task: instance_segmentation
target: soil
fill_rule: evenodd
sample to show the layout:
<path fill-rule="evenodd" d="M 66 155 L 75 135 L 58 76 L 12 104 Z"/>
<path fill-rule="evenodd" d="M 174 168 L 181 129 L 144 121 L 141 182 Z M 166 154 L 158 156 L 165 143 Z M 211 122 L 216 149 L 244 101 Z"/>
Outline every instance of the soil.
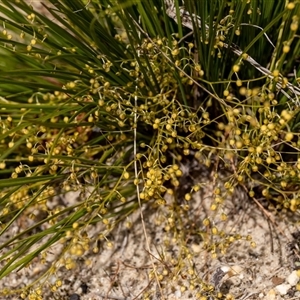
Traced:
<path fill-rule="evenodd" d="M 205 295 L 203 282 L 210 284 L 214 292 L 206 293 L 208 299 L 214 299 L 219 294 L 228 295 L 226 299 L 250 300 L 259 299 L 273 300 L 286 299 L 299 299 L 300 295 L 297 275 L 294 281 L 290 279 L 297 269 L 297 261 L 299 236 L 295 214 L 291 215 L 287 212 L 271 212 L 264 209 L 261 202 L 250 200 L 243 190 L 238 188 L 234 194 L 226 198 L 222 208 L 215 212 L 210 209 L 216 184 L 223 184 L 224 180 L 212 178 L 207 169 L 203 168 L 197 179 L 202 186 L 201 190 L 193 194 L 189 202 L 190 208 L 186 214 L 182 208 L 177 214 L 175 207 L 182 207 L 187 203 L 183 199 L 175 200 L 169 195 L 164 206 L 153 208 L 147 206 L 133 214 L 115 228 L 99 246 L 99 253 L 88 252 L 77 260 L 75 268 L 68 270 L 63 266 L 54 274 L 47 278 L 42 295 L 44 299 L 96 300 L 105 299 L 199 299 L 200 295 Z M 52 256 L 47 256 L 47 264 L 41 264 L 40 259 L 35 259 L 31 266 L 10 274 L 0 282 L 0 287 L 15 290 L 37 279 L 43 271 L 51 266 L 55 258 L 60 255 L 61 247 L 58 245 L 51 250 Z M 225 253 L 217 252 L 218 256 L 214 257 L 205 244 L 224 243 L 226 237 L 237 237 L 242 236 L 230 245 Z M 88 236 L 92 239 L 104 229 L 102 224 L 88 227 Z M 70 205 L 76 201 L 80 201 L 76 192 L 69 192 L 63 200 Z M 53 284 L 58 278 L 64 283 L 54 294 L 47 284 Z M 17 234 L 25 225 L 15 224 L 11 229 L 11 234 Z M 210 219 L 213 225 L 206 228 L 202 223 L 205 218 Z M 221 213 L 226 213 L 228 220 L 219 222 Z M 211 231 L 214 226 L 219 230 L 214 236 Z M 5 296 L 5 299 L 20 299 L 16 296 Z"/>

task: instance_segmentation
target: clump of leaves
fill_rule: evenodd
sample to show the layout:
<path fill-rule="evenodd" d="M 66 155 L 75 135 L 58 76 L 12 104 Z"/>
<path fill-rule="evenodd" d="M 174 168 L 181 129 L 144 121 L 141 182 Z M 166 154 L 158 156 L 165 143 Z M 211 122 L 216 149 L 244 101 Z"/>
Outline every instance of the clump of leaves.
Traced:
<path fill-rule="evenodd" d="M 231 171 L 223 187 L 229 193 L 233 193 L 236 186 L 242 186 L 256 202 L 262 194 L 271 205 L 296 211 L 300 204 L 298 189 L 300 168 L 298 128 L 299 118 L 299 56 L 300 48 L 298 22 L 300 6 L 299 2 L 287 3 L 283 1 L 226 1 L 198 2 L 186 0 L 182 8 L 180 1 L 155 0 L 132 4 L 125 1 L 112 1 L 50 0 L 48 5 L 43 5 L 43 12 L 33 9 L 25 0 L 11 1 L 1 0 L 1 57 L 0 90 L 1 94 L 0 163 L 0 236 L 24 217 L 27 222 L 17 235 L 5 241 L 0 247 L 4 251 L 0 258 L 4 263 L 0 271 L 0 279 L 17 269 L 27 266 L 40 252 L 45 258 L 51 245 L 62 242 L 62 258 L 67 269 L 75 267 L 75 257 L 83 255 L 98 239 L 103 238 L 123 219 L 142 205 L 165 206 L 165 193 L 176 195 L 182 186 L 183 171 L 181 167 L 186 160 L 195 160 L 210 166 L 215 159 Z M 81 200 L 68 206 L 62 205 L 50 207 L 51 198 L 71 191 L 80 192 Z M 100 236 L 91 241 L 87 233 L 88 226 L 103 221 L 104 229 Z M 218 235 L 218 229 L 207 219 L 201 220 L 228 247 L 236 238 L 231 236 Z M 192 193 L 199 188 L 189 186 L 183 197 L 183 209 L 188 212 Z M 224 196 L 218 189 L 210 210 L 215 211 L 222 207 Z M 216 246 L 213 242 L 205 247 L 215 255 Z M 209 285 L 204 290 L 204 294 L 212 291 Z M 58 263 L 48 273 L 54 273 Z"/>

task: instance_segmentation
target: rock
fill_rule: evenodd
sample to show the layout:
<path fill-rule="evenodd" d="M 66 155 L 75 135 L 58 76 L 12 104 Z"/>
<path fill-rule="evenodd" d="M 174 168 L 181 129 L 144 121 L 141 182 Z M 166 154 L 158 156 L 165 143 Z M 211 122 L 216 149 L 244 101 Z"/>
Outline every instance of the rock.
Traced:
<path fill-rule="evenodd" d="M 285 282 L 285 279 L 277 276 L 273 276 L 271 280 L 274 285 L 276 286 L 281 284 Z"/>
<path fill-rule="evenodd" d="M 202 247 L 198 244 L 194 244 L 194 242 L 191 246 L 191 247 L 194 252 L 195 254 L 196 252 L 196 254 L 201 252 L 202 251 Z"/>
<path fill-rule="evenodd" d="M 80 296 L 79 295 L 75 293 L 76 294 L 72 294 L 69 299 L 72 300 L 80 300 Z"/>
<path fill-rule="evenodd" d="M 278 291 L 278 293 L 281 295 L 286 295 L 288 291 L 291 287 L 291 285 L 289 284 L 284 284 L 286 283 L 279 285 L 274 288 Z"/>
<path fill-rule="evenodd" d="M 296 286 L 297 282 L 298 284 L 299 278 L 297 274 L 297 270 L 294 270 L 287 278 L 287 282 L 292 286 Z"/>

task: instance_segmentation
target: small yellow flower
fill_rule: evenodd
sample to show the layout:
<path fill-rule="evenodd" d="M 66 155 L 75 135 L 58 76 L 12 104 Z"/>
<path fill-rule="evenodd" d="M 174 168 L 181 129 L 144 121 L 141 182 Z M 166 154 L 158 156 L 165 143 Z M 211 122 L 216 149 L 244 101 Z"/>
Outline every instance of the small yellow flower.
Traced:
<path fill-rule="evenodd" d="M 291 132 L 288 132 L 285 137 L 285 140 L 288 141 L 292 141 L 294 136 L 295 135 Z"/>
<path fill-rule="evenodd" d="M 191 195 L 192 194 L 188 193 L 186 194 L 185 195 L 185 200 L 187 201 L 191 200 Z"/>
<path fill-rule="evenodd" d="M 240 66 L 238 65 L 234 65 L 232 69 L 233 71 L 233 72 L 237 73 L 240 69 Z"/>
<path fill-rule="evenodd" d="M 224 90 L 223 94 L 225 97 L 229 95 L 229 91 L 228 90 Z"/>
<path fill-rule="evenodd" d="M 295 5 L 295 3 L 291 2 L 290 1 L 287 5 L 287 9 L 291 10 L 294 9 Z"/>
<path fill-rule="evenodd" d="M 283 51 L 284 53 L 288 53 L 290 50 L 290 46 L 286 45 L 283 47 Z"/>

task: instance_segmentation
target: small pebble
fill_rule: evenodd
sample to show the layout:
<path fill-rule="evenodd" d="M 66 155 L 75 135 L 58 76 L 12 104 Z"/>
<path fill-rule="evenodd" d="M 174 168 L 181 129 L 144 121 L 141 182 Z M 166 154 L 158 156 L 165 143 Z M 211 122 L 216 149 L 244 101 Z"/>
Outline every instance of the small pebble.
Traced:
<path fill-rule="evenodd" d="M 221 269 L 223 273 L 228 273 L 230 271 L 230 267 L 228 266 L 223 266 L 219 268 Z"/>
<path fill-rule="evenodd" d="M 287 278 L 287 282 L 292 286 L 296 286 L 297 282 L 298 284 L 299 278 L 297 274 L 297 270 L 294 270 Z"/>
<path fill-rule="evenodd" d="M 282 284 L 275 287 L 275 288 L 281 296 L 282 295 L 286 295 L 288 291 L 291 287 L 291 285 L 289 284 Z"/>
<path fill-rule="evenodd" d="M 200 245 L 196 244 L 192 244 L 191 247 L 193 251 L 193 252 L 198 253 L 200 253 L 202 251 L 202 247 Z"/>
<path fill-rule="evenodd" d="M 176 298 L 180 299 L 181 297 L 181 291 L 180 290 L 176 290 L 174 294 Z"/>
<path fill-rule="evenodd" d="M 81 289 L 83 294 L 86 294 L 88 291 L 88 287 L 86 283 L 82 283 L 80 286 Z"/>
<path fill-rule="evenodd" d="M 69 299 L 70 300 L 80 300 L 80 296 L 77 294 L 75 293 L 71 295 Z"/>

